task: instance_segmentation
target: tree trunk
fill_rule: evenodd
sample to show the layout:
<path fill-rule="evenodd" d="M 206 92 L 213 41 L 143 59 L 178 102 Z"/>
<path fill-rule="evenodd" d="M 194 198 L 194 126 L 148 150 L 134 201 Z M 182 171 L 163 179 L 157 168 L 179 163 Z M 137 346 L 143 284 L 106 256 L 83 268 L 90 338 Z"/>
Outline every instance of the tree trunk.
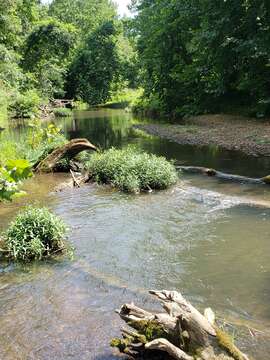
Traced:
<path fill-rule="evenodd" d="M 63 159 L 71 160 L 73 158 L 79 153 L 85 150 L 97 150 L 97 148 L 86 139 L 73 139 L 66 144 L 57 148 L 36 166 L 35 170 L 39 172 L 52 172 L 57 170 L 57 167 L 60 161 Z"/>
<path fill-rule="evenodd" d="M 117 312 L 122 319 L 137 332 L 122 329 L 122 333 L 123 339 L 113 339 L 111 345 L 119 348 L 120 351 L 134 358 L 153 359 L 200 360 L 248 360 L 248 357 L 239 350 L 234 344 L 229 335 L 219 328 L 215 323 L 214 313 L 208 308 L 203 315 L 194 307 L 179 293 L 175 291 L 157 291 L 153 290 L 149 292 L 160 300 L 166 313 L 154 313 L 141 309 L 133 304 L 125 304 Z"/>

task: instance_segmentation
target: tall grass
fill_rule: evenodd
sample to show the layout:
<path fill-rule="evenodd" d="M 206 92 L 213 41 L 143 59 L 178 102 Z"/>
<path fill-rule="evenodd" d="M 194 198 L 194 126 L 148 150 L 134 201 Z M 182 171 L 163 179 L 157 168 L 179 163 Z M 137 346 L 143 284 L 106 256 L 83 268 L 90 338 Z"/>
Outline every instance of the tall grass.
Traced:
<path fill-rule="evenodd" d="M 65 247 L 63 239 L 67 229 L 62 220 L 45 208 L 28 207 L 25 211 L 20 212 L 8 228 L 4 236 L 3 247 L 2 251 L 14 260 L 28 261 L 34 259 L 41 259 L 49 256 L 57 252 L 62 251 Z"/>
<path fill-rule="evenodd" d="M 136 151 L 130 147 L 126 149 L 120 150 L 113 148 L 107 151 L 100 153 L 96 153 L 92 155 L 90 160 L 87 162 L 86 167 L 97 182 L 102 183 L 109 184 L 123 191 L 137 193 L 144 190 L 155 189 L 165 189 L 177 182 L 177 174 L 174 165 L 162 157 L 158 157 L 152 154 L 149 154 Z"/>

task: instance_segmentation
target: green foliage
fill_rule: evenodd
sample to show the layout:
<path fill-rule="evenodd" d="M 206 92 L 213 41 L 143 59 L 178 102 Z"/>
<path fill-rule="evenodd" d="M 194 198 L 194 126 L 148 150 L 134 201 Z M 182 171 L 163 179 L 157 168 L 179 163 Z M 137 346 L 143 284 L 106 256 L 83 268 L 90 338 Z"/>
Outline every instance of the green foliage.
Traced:
<path fill-rule="evenodd" d="M 165 158 L 145 153 L 139 153 L 130 148 L 119 150 L 113 148 L 102 153 L 96 153 L 92 155 L 90 161 L 85 165 L 90 172 L 90 173 L 97 182 L 109 184 L 120 189 L 120 190 L 135 193 L 137 193 L 143 190 L 156 189 L 164 189 L 177 182 L 177 173 L 172 163 L 168 162 Z"/>
<path fill-rule="evenodd" d="M 5 165 L 0 167 L 0 200 L 6 200 L 11 201 L 14 196 L 22 195 L 24 193 L 18 189 L 22 181 L 32 176 L 31 167 L 30 163 L 26 160 L 21 159 L 19 160 L 11 160 L 7 161 Z"/>
<path fill-rule="evenodd" d="M 108 99 L 110 95 L 110 88 L 118 68 L 118 61 L 116 49 L 117 30 L 114 21 L 107 21 L 95 30 L 87 39 L 82 49 L 80 50 L 75 58 L 71 67 L 68 79 L 68 93 L 69 97 L 75 97 L 84 101 L 90 104 L 98 104 L 105 103 Z"/>
<path fill-rule="evenodd" d="M 144 89 L 140 88 L 136 89 L 126 88 L 122 88 L 124 89 L 119 89 L 118 91 L 114 92 L 110 99 L 104 106 L 104 107 L 115 108 L 120 108 L 133 107 L 137 102 L 142 95 Z"/>
<path fill-rule="evenodd" d="M 158 99 L 161 110 L 178 115 L 194 114 L 212 111 L 222 111 L 222 104 L 230 103 L 234 98 L 243 106 L 252 106 L 255 115 L 262 116 L 266 115 L 270 110 L 270 90 L 269 83 L 270 69 L 269 65 L 270 33 L 270 10 L 268 1 L 233 0 L 220 2 L 187 0 L 142 0 L 135 2 L 138 14 L 135 20 L 135 28 L 137 32 L 139 57 L 145 94 L 149 98 L 153 96 Z"/>
<path fill-rule="evenodd" d="M 0 128 L 4 128 L 5 122 L 6 124 L 7 114 L 7 105 L 8 107 L 7 98 L 6 91 L 5 91 L 3 86 L 2 88 L 0 84 Z"/>
<path fill-rule="evenodd" d="M 21 182 L 32 175 L 31 170 L 33 166 L 43 159 L 57 147 L 63 145 L 67 141 L 61 133 L 61 129 L 50 123 L 47 127 L 42 127 L 39 121 L 35 120 L 29 125 L 28 131 L 20 136 L 19 139 L 12 137 L 6 130 L 1 134 L 0 149 L 0 200 L 11 200 L 16 196 L 23 195 L 24 191 L 20 191 Z"/>
<path fill-rule="evenodd" d="M 162 106 L 160 101 L 156 94 L 151 94 L 147 96 L 142 95 L 136 99 L 136 100 L 132 105 L 132 110 L 136 113 L 137 113 L 150 116 L 157 116 L 165 114 L 165 111 L 163 106 Z"/>
<path fill-rule="evenodd" d="M 117 21 L 117 31 L 115 26 L 116 16 L 116 7 L 110 0 L 53 0 L 48 6 L 37 0 L 6 0 L 0 3 L 0 86 L 4 91 L 8 100 L 6 105 L 0 103 L 3 113 L 7 107 L 10 116 L 19 117 L 30 117 L 37 114 L 37 96 L 41 96 L 41 101 L 46 103 L 47 99 L 64 97 L 68 89 L 67 95 L 91 104 L 103 103 L 110 97 L 111 93 L 125 86 L 134 86 L 136 72 L 133 63 L 135 62 L 136 54 L 128 39 L 118 25 L 121 21 Z"/>
<path fill-rule="evenodd" d="M 24 148 L 25 156 L 31 163 L 33 165 L 44 159 L 47 155 L 51 153 L 55 148 L 64 144 L 67 142 L 65 136 L 61 133 L 61 129 L 54 125 L 55 124 L 50 124 L 46 127 L 42 127 L 38 120 L 34 120 L 33 122 L 29 124 L 29 131 L 26 139 Z"/>
<path fill-rule="evenodd" d="M 31 118 L 37 116 L 39 113 L 39 107 L 41 103 L 41 100 L 38 94 L 35 90 L 28 90 L 24 93 L 15 93 L 11 98 L 11 100 L 8 109 L 11 117 L 18 118 Z"/>
<path fill-rule="evenodd" d="M 21 44 L 26 33 L 31 27 L 32 23 L 37 20 L 38 16 L 38 0 L 5 0 L 0 2 L 0 43 L 3 44 L 9 48 L 17 47 Z"/>
<path fill-rule="evenodd" d="M 29 125 L 28 130 L 19 136 L 19 138 L 13 136 L 5 130 L 1 135 L 0 148 L 0 165 L 4 166 L 8 160 L 14 160 L 21 158 L 28 160 L 31 166 L 35 165 L 39 160 L 44 158 L 57 147 L 63 145 L 67 140 L 61 132 L 61 129 L 50 123 L 47 127 L 42 127 L 40 122 L 37 120 L 33 120 Z"/>
<path fill-rule="evenodd" d="M 94 30 L 96 28 L 103 22 L 108 20 L 112 20 L 116 15 L 116 9 L 113 3 L 107 0 L 53 0 L 51 4 L 50 3 L 49 14 L 50 16 L 55 17 L 59 20 L 64 23 L 71 24 L 76 27 L 79 33 L 82 38 L 89 35 L 89 32 Z"/>
<path fill-rule="evenodd" d="M 69 57 L 72 53 L 75 44 L 76 32 L 73 26 L 65 24 L 53 19 L 41 21 L 38 25 L 37 24 L 27 38 L 25 47 L 24 58 L 22 64 L 25 71 L 32 72 L 35 78 L 36 87 L 47 97 L 58 95 L 62 96 L 64 93 L 64 80 L 67 66 L 69 62 Z"/>
<path fill-rule="evenodd" d="M 58 107 L 53 109 L 53 112 L 56 117 L 67 117 L 72 115 L 72 113 L 71 109 L 63 107 Z"/>
<path fill-rule="evenodd" d="M 64 245 L 63 238 L 67 230 L 64 222 L 45 208 L 28 207 L 24 211 L 20 212 L 12 223 L 11 223 L 4 236 L 4 250 L 8 253 L 9 257 L 15 260 L 27 261 L 35 259 L 41 259 L 49 256 L 64 249 Z"/>
<path fill-rule="evenodd" d="M 23 74 L 22 70 L 19 65 L 20 58 L 21 58 L 19 54 L 13 50 L 7 49 L 4 45 L 0 43 L 0 86 L 6 89 L 6 91 L 12 89 L 16 90 L 24 85 L 27 79 L 27 75 Z"/>

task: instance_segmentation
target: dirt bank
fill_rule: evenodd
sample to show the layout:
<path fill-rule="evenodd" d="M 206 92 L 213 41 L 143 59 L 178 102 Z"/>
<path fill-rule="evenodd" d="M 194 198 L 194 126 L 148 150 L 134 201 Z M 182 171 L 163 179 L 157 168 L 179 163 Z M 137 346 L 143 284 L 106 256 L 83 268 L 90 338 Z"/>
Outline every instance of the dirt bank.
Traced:
<path fill-rule="evenodd" d="M 220 114 L 218 115 L 206 115 L 190 118 L 178 124 L 156 124 L 136 125 L 136 127 L 146 131 L 147 133 L 169 139 L 181 144 L 202 145 L 216 145 L 231 150 L 238 150 L 250 155 L 259 156 L 259 155 L 270 156 L 270 120 L 262 122 L 258 120 L 245 118 L 239 116 L 225 115 Z"/>

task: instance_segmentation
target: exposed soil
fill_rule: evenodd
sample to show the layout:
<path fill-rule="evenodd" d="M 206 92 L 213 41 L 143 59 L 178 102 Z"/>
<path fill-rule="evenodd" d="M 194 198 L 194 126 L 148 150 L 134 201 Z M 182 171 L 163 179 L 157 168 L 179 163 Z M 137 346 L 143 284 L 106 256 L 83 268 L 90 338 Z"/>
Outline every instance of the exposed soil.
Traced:
<path fill-rule="evenodd" d="M 216 145 L 231 150 L 238 150 L 250 155 L 259 156 L 259 155 L 270 156 L 270 121 L 263 121 L 236 116 L 219 114 L 217 115 L 204 115 L 190 118 L 178 124 L 156 124 L 136 125 L 136 127 L 146 131 L 147 133 L 169 139 L 181 144 L 202 145 Z"/>

